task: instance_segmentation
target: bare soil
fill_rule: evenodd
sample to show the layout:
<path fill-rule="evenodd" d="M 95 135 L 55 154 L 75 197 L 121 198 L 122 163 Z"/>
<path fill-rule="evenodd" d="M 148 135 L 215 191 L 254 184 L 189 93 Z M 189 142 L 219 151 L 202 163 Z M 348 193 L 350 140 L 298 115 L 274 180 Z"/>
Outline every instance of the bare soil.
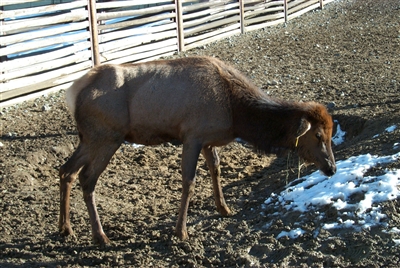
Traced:
<path fill-rule="evenodd" d="M 64 92 L 60 93 L 1 109 L 0 178 L 0 267 L 76 267 L 81 266 L 192 267 L 397 267 L 400 262 L 400 246 L 394 242 L 400 235 L 387 230 L 394 227 L 400 228 L 400 212 L 399 199 L 380 204 L 388 217 L 383 221 L 387 224 L 356 232 L 352 229 L 321 230 L 316 237 L 306 234 L 295 239 L 276 238 L 281 231 L 290 230 L 300 215 L 291 213 L 272 214 L 279 211 L 264 211 L 261 205 L 273 193 L 279 193 L 289 181 L 297 178 L 297 160 L 294 156 L 288 165 L 287 160 L 258 154 L 242 144 L 234 143 L 220 149 L 222 174 L 225 197 L 235 215 L 222 218 L 215 209 L 210 178 L 203 158 L 198 163 L 196 192 L 189 209 L 188 228 L 190 240 L 182 242 L 173 235 L 181 192 L 180 162 L 181 147 L 167 143 L 159 146 L 136 148 L 129 144 L 122 145 L 99 180 L 96 190 L 99 211 L 105 231 L 113 243 L 105 249 L 92 245 L 88 216 L 78 182 L 72 192 L 72 224 L 76 237 L 62 238 L 58 232 L 59 188 L 58 169 L 71 154 L 78 141 L 73 119 L 67 109 L 64 100 Z M 174 56 L 209 55 L 227 61 L 246 74 L 271 96 L 299 101 L 314 100 L 325 104 L 347 133 L 346 141 L 333 149 L 338 160 L 366 153 L 388 155 L 400 150 L 393 145 L 400 140 L 400 2 L 396 0 L 340 0 L 327 5 L 324 9 L 308 13 L 288 23 L 236 36 Z M 312 232 L 336 213 L 326 213 L 327 219 L 318 219 L 311 213 L 305 213 L 301 228 Z M 315 168 L 310 166 L 302 171 L 302 175 L 310 174 Z M 385 128 L 394 125 L 398 126 L 394 132 L 385 132 Z M 368 175 L 380 174 L 380 168 L 369 170 Z M 400 168 L 400 161 L 391 164 L 389 168 Z M 273 219 L 273 225 L 265 226 Z"/>

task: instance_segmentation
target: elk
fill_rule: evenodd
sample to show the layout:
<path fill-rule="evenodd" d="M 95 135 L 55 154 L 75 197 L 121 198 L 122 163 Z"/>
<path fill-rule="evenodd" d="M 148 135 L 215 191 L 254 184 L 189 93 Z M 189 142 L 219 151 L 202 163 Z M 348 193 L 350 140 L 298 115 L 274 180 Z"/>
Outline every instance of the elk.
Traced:
<path fill-rule="evenodd" d="M 326 175 L 331 176 L 337 171 L 331 147 L 331 141 L 333 122 L 325 107 L 315 102 L 293 102 L 271 98 L 238 71 L 224 62 L 212 57 L 189 57 L 180 59 L 155 61 L 143 63 L 115 65 L 108 64 L 95 67 L 82 77 L 74 82 L 66 93 L 67 104 L 75 119 L 79 136 L 79 145 L 67 162 L 60 169 L 60 207 L 59 230 L 64 236 L 73 234 L 70 222 L 70 194 L 72 184 L 78 176 L 83 193 L 83 197 L 89 213 L 94 243 L 104 245 L 110 242 L 103 230 L 95 203 L 95 186 L 99 176 L 106 167 L 114 153 L 124 141 L 146 145 L 155 145 L 177 139 L 183 144 L 181 165 L 182 173 L 182 197 L 176 227 L 176 235 L 183 240 L 188 238 L 186 224 L 189 201 L 194 192 L 196 167 L 199 155 L 203 154 L 212 177 L 213 191 L 217 211 L 225 217 L 231 214 L 223 195 L 220 179 L 220 163 L 216 147 L 225 145 L 238 138 L 252 145 L 259 151 L 281 155 L 293 150 L 306 161 L 312 163 Z"/>

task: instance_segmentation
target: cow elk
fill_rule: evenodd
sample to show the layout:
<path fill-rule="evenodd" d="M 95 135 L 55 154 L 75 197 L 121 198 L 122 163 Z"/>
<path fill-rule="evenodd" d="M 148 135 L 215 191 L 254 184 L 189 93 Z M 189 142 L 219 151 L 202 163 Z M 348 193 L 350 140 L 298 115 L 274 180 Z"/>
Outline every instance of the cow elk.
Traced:
<path fill-rule="evenodd" d="M 73 234 L 70 222 L 70 195 L 72 183 L 78 178 L 83 192 L 83 197 L 89 213 L 94 242 L 103 245 L 110 242 L 103 230 L 96 207 L 94 193 L 96 182 L 115 152 L 124 141 L 146 145 L 155 145 L 174 140 L 179 140 L 183 143 L 182 160 L 182 196 L 176 228 L 176 235 L 181 239 L 188 239 L 186 224 L 189 201 L 194 192 L 195 180 L 195 172 L 199 154 L 203 154 L 211 174 L 216 208 L 221 215 L 226 216 L 231 214 L 223 195 L 220 180 L 219 158 L 215 147 L 225 145 L 239 138 L 254 146 L 259 151 L 281 155 L 293 150 L 303 159 L 314 164 L 327 176 L 333 175 L 336 170 L 334 156 L 331 149 L 332 119 L 323 105 L 313 102 L 292 102 L 271 98 L 258 88 L 237 70 L 217 59 L 209 57 L 190 57 L 174 60 L 162 60 L 137 64 L 107 65 L 97 66 L 75 82 L 66 92 L 67 103 L 76 121 L 80 142 L 76 150 L 70 158 L 60 169 L 60 208 L 59 229 L 64 236 Z"/>

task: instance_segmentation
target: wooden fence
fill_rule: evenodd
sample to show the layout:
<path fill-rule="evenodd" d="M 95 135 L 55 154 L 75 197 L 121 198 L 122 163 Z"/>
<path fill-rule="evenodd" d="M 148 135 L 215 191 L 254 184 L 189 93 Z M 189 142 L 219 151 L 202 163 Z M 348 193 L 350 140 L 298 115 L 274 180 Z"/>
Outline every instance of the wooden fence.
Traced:
<path fill-rule="evenodd" d="M 233 35 L 286 22 L 304 13 L 317 8 L 323 8 L 324 4 L 334 0 L 161 0 L 126 0 L 122 1 L 62 0 L 60 4 L 47 5 L 38 0 L 25 0 L 24 2 L 35 2 L 35 6 L 28 8 L 18 8 L 19 0 L 1 0 L 0 13 L 0 70 L 1 76 L 0 99 L 2 107 L 14 104 L 26 99 L 67 88 L 75 80 L 93 66 L 105 63 L 121 63 L 150 60 L 187 50 Z"/>

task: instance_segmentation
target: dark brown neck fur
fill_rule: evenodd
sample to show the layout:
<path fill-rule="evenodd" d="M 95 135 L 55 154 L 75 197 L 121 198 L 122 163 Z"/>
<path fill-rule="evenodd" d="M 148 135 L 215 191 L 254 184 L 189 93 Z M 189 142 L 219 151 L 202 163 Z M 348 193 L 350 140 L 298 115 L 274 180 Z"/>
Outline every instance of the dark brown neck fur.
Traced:
<path fill-rule="evenodd" d="M 306 113 L 305 106 L 294 103 L 278 100 L 270 99 L 266 97 L 254 96 L 253 97 L 247 96 L 251 98 L 245 98 L 233 103 L 233 107 L 234 135 L 239 138 L 251 144 L 258 150 L 268 153 L 272 153 L 280 155 L 285 154 L 288 150 L 295 149 L 296 133 L 302 118 Z"/>

